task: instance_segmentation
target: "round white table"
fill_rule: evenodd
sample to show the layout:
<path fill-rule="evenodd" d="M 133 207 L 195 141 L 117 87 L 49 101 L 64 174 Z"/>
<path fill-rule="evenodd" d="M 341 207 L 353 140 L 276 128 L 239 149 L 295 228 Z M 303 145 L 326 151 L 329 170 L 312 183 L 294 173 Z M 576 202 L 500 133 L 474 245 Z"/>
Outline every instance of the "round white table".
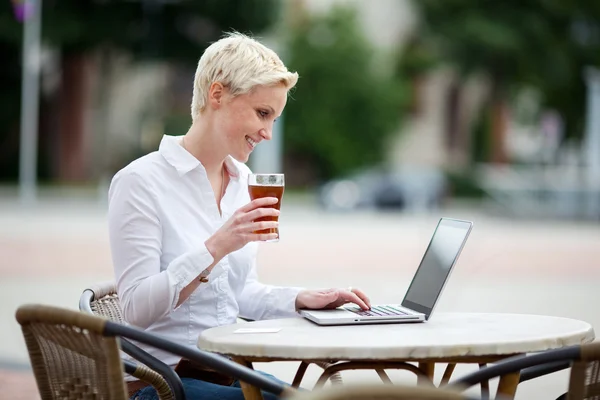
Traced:
<path fill-rule="evenodd" d="M 481 365 L 519 354 L 546 350 L 591 342 L 595 337 L 592 325 L 582 321 L 558 317 L 520 314 L 448 313 L 438 313 L 430 320 L 424 323 L 386 324 L 343 326 L 319 326 L 303 318 L 281 319 L 241 323 L 209 329 L 203 332 L 198 339 L 198 348 L 230 356 L 239 363 L 251 367 L 253 362 L 293 360 L 303 361 L 293 384 L 298 385 L 309 363 L 316 362 L 328 362 L 334 364 L 326 369 L 317 383 L 317 387 L 323 385 L 332 374 L 347 369 L 375 369 L 386 382 L 385 369 L 400 368 L 410 370 L 418 375 L 420 383 L 432 381 L 435 363 L 448 363 L 449 367 L 444 375 L 442 384 L 448 381 L 456 363 L 477 363 Z M 501 377 L 498 392 L 513 397 L 519 380 L 519 374 Z M 247 399 L 260 397 L 260 391 L 242 384 Z M 419 362 L 418 367 L 407 362 Z"/>

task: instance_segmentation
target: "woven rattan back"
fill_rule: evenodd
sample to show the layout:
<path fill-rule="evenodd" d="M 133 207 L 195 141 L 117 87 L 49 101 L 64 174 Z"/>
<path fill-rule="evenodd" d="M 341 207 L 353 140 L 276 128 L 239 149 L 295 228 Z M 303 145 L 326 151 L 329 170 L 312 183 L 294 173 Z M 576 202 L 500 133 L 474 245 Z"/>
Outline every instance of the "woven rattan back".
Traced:
<path fill-rule="evenodd" d="M 17 310 L 16 317 L 21 326 L 28 350 L 32 366 L 42 400 L 73 399 L 99 400 L 104 399 L 127 399 L 127 394 L 123 378 L 123 372 L 117 339 L 113 337 L 104 337 L 102 333 L 104 328 L 105 319 L 79 312 L 41 305 L 25 305 Z"/>
<path fill-rule="evenodd" d="M 600 342 L 596 342 L 587 344 L 581 346 L 581 360 L 574 362 L 572 366 L 567 400 L 600 400 Z"/>
<path fill-rule="evenodd" d="M 109 319 L 112 321 L 120 323 L 124 323 L 124 320 L 119 298 L 117 294 L 114 282 L 106 282 L 97 284 L 88 289 L 94 292 L 94 296 L 90 303 L 90 307 L 93 313 Z"/>

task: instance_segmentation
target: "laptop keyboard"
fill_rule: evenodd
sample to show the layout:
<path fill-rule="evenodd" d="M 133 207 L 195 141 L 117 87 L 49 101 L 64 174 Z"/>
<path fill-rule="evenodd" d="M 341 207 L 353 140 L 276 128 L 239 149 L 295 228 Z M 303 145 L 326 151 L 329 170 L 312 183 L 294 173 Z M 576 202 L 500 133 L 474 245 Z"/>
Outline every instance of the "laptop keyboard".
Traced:
<path fill-rule="evenodd" d="M 343 307 L 347 310 L 357 314 L 361 316 L 386 316 L 403 315 L 407 315 L 407 313 L 400 310 L 394 307 L 390 306 L 374 306 L 369 310 L 363 310 L 358 307 L 349 306 L 351 307 Z"/>

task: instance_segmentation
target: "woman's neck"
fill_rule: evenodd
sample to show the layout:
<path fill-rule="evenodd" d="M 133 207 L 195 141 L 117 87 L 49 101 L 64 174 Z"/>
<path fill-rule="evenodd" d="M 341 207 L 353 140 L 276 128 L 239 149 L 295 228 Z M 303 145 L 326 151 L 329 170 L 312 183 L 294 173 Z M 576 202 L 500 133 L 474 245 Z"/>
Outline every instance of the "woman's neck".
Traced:
<path fill-rule="evenodd" d="M 209 126 L 200 119 L 193 123 L 183 139 L 185 149 L 201 162 L 209 178 L 216 178 L 221 176 L 224 162 L 227 155 L 222 149 L 222 145 L 218 140 Z"/>

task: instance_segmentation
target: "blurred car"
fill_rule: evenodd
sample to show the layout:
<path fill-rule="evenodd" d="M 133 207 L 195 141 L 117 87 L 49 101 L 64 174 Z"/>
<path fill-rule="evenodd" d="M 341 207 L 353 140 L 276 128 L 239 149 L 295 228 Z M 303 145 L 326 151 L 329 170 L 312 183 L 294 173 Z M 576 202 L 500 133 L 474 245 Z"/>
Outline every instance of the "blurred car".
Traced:
<path fill-rule="evenodd" d="M 328 210 L 335 211 L 344 211 L 360 209 L 430 210 L 439 207 L 444 195 L 446 187 L 446 179 L 441 170 L 429 168 L 407 166 L 393 170 L 380 167 L 375 167 L 359 171 L 345 178 L 332 180 L 322 185 L 318 192 L 318 199 L 321 206 Z"/>

